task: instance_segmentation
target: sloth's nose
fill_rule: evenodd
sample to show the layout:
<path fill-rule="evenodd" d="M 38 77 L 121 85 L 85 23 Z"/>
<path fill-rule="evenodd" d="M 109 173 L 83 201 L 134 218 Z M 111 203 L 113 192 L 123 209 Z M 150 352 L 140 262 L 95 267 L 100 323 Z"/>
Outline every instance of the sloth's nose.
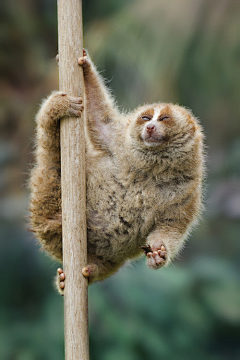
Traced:
<path fill-rule="evenodd" d="M 147 132 L 150 134 L 152 134 L 156 129 L 155 125 L 150 124 L 149 123 L 146 127 Z"/>

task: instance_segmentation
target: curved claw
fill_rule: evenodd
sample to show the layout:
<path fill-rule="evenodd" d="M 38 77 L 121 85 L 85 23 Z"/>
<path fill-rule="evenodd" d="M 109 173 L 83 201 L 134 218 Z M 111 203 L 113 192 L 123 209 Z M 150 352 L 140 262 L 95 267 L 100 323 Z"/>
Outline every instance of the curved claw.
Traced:
<path fill-rule="evenodd" d="M 141 246 L 141 248 L 144 252 L 146 256 L 148 254 L 146 253 L 152 252 L 152 250 L 150 246 Z"/>

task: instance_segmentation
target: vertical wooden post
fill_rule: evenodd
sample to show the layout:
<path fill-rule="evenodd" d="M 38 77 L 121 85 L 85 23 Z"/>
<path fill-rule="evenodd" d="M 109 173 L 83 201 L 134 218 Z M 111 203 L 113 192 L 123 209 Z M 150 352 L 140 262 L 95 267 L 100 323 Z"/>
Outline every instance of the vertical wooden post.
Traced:
<path fill-rule="evenodd" d="M 88 283 L 87 279 L 83 277 L 81 270 L 87 263 L 86 215 L 86 189 L 85 166 L 85 150 L 83 114 L 81 118 L 69 118 L 61 120 L 61 151 L 62 205 L 63 247 L 63 266 L 66 277 L 64 295 L 65 340 L 65 360 L 89 360 L 88 310 L 87 293 Z M 82 18 L 82 0 L 58 0 L 58 21 L 59 43 L 59 84 L 60 90 L 65 92 L 71 96 L 84 96 L 84 89 L 82 68 L 78 64 L 78 58 L 83 55 Z"/>

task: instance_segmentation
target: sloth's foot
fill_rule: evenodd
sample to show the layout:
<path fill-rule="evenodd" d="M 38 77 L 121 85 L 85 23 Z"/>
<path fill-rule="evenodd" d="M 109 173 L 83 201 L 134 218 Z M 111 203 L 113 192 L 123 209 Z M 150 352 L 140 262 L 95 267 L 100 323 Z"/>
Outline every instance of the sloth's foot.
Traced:
<path fill-rule="evenodd" d="M 57 271 L 56 285 L 58 292 L 62 295 L 64 295 L 65 279 L 65 274 L 61 268 L 58 268 Z"/>
<path fill-rule="evenodd" d="M 89 282 L 91 282 L 98 274 L 98 266 L 95 264 L 90 264 L 86 266 L 87 267 L 82 268 L 82 272 L 83 276 L 87 277 L 89 278 Z"/>
<path fill-rule="evenodd" d="M 158 243 L 158 245 L 146 246 L 141 246 L 142 249 L 147 257 L 147 266 L 152 269 L 158 269 L 165 265 L 166 261 L 167 252 L 165 246 L 162 244 L 164 243 Z"/>
<path fill-rule="evenodd" d="M 82 275 L 88 278 L 90 283 L 97 275 L 98 273 L 98 268 L 96 264 L 92 264 L 88 265 L 82 269 Z M 57 271 L 56 283 L 56 287 L 58 291 L 61 295 L 64 295 L 65 281 L 65 274 L 62 269 L 63 268 L 58 268 Z"/>

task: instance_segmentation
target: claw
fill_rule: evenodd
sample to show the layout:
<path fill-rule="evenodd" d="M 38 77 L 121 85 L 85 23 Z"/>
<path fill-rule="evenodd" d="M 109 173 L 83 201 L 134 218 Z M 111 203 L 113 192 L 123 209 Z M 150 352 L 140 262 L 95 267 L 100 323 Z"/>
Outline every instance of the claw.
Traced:
<path fill-rule="evenodd" d="M 150 246 L 141 246 L 141 248 L 144 252 L 146 256 L 149 252 L 152 252 L 152 250 Z"/>

